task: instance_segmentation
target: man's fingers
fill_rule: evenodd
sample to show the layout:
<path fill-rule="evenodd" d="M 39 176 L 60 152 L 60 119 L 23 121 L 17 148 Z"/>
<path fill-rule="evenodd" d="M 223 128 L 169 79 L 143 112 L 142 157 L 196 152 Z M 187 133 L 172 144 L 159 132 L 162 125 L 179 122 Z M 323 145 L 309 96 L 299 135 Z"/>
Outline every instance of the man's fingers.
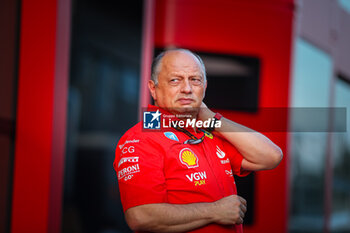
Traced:
<path fill-rule="evenodd" d="M 245 199 L 239 196 L 238 196 L 241 203 L 245 205 L 247 204 L 247 203 Z"/>
<path fill-rule="evenodd" d="M 240 213 L 240 217 L 243 218 L 244 218 L 245 214 L 241 209 Z"/>
<path fill-rule="evenodd" d="M 245 199 L 239 196 L 238 196 L 240 199 L 241 204 L 240 207 L 244 213 L 247 211 L 247 206 L 246 208 L 247 204 L 247 203 Z"/>
<path fill-rule="evenodd" d="M 247 209 L 246 205 L 241 204 L 241 206 L 240 207 L 243 212 L 246 213 Z"/>

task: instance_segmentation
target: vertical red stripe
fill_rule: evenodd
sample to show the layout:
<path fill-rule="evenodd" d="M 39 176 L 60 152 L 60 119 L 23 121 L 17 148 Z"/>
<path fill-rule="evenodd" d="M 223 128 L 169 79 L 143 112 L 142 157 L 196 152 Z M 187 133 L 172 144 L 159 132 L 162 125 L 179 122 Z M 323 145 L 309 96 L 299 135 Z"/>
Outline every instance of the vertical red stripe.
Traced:
<path fill-rule="evenodd" d="M 52 158 L 51 160 L 49 204 L 48 232 L 53 233 L 57 233 L 61 232 L 61 222 L 62 200 L 63 190 L 64 168 L 65 143 L 66 139 L 66 124 L 67 104 L 69 80 L 69 55 L 71 11 L 71 0 L 59 0 L 57 6 L 57 26 L 55 54 L 55 61 L 54 86 L 53 113 L 52 144 L 51 153 Z"/>
<path fill-rule="evenodd" d="M 62 31 L 57 31 L 57 25 L 61 25 L 57 20 L 58 2 L 42 0 L 23 0 L 21 8 L 19 74 L 15 152 L 12 211 L 11 232 L 33 232 L 38 233 L 50 231 L 48 227 L 53 223 L 49 219 L 60 214 L 60 207 L 57 212 L 57 206 L 61 205 L 62 181 L 62 164 L 64 152 L 66 97 L 67 93 L 67 67 L 60 65 L 59 61 L 67 58 L 67 54 L 61 56 L 56 50 L 56 42 L 61 42 L 55 39 Z M 53 202 L 56 206 L 56 213 L 54 210 Z M 58 51 L 64 47 L 57 47 Z M 57 196 L 52 195 L 54 190 Z M 65 40 L 66 46 L 69 40 Z M 54 186 L 57 189 L 51 190 Z M 57 226 L 57 222 L 53 225 Z"/>
<path fill-rule="evenodd" d="M 144 0 L 143 23 L 142 53 L 141 68 L 140 92 L 139 103 L 140 108 L 139 111 L 139 118 L 141 115 L 142 107 L 146 107 L 150 102 L 150 96 L 148 88 L 148 80 L 150 80 L 151 72 L 151 66 L 153 58 L 154 40 L 154 19 L 155 5 L 154 0 Z"/>

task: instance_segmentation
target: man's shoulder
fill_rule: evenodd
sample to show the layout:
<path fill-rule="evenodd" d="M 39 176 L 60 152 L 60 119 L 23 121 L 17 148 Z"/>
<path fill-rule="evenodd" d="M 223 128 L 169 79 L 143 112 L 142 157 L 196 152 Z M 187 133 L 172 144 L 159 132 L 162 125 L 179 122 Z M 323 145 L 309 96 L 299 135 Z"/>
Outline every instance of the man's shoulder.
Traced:
<path fill-rule="evenodd" d="M 126 131 L 122 137 L 122 138 L 127 137 L 136 137 L 144 139 L 148 139 L 147 138 L 151 139 L 161 134 L 161 130 L 157 130 L 143 129 L 143 125 L 142 121 L 140 122 L 139 122 L 128 130 Z"/>
<path fill-rule="evenodd" d="M 118 144 L 123 144 L 124 142 L 133 141 L 137 141 L 137 142 L 141 141 L 154 142 L 158 142 L 162 134 L 163 133 L 158 130 L 147 130 L 143 129 L 143 126 L 142 121 L 141 121 L 125 132 L 118 142 Z"/>
<path fill-rule="evenodd" d="M 126 132 L 124 134 L 120 139 L 116 147 L 115 152 L 115 164 L 124 156 L 135 157 L 143 157 L 151 155 L 154 156 L 157 154 L 162 154 L 164 151 L 162 144 L 159 139 L 159 131 L 145 131 L 142 127 L 142 122 L 139 122 L 131 128 Z"/>
<path fill-rule="evenodd" d="M 138 134 L 143 135 L 141 134 L 142 132 L 142 122 L 139 122 L 125 132 L 122 137 L 122 138 L 125 137 L 136 135 L 140 135 Z"/>

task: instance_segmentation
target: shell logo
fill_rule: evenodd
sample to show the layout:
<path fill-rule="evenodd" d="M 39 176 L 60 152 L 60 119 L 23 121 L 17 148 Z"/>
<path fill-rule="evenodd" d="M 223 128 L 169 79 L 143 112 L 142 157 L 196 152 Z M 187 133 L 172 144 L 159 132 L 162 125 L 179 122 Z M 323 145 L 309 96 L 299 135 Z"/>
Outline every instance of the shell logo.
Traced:
<path fill-rule="evenodd" d="M 194 168 L 199 166 L 198 163 L 198 158 L 192 150 L 188 148 L 185 148 L 181 150 L 179 154 L 179 159 L 181 163 L 187 166 L 187 168 Z"/>

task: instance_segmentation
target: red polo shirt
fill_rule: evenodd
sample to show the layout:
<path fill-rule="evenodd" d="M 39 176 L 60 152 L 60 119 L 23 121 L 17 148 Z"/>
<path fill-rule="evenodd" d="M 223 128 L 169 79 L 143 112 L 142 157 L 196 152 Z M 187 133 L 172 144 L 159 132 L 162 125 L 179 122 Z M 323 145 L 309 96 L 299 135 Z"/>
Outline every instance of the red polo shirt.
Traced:
<path fill-rule="evenodd" d="M 243 158 L 233 146 L 225 140 L 212 134 L 205 136 L 203 142 L 194 145 L 182 143 L 190 138 L 184 133 L 171 128 L 160 130 L 144 130 L 141 122 L 126 132 L 119 142 L 116 149 L 114 167 L 117 173 L 121 200 L 124 211 L 132 207 L 145 204 L 158 203 L 185 204 L 203 202 L 213 202 L 230 195 L 237 194 L 236 187 L 233 174 L 240 176 L 246 175 L 250 172 L 242 171 L 241 166 Z M 190 232 L 243 232 L 242 225 L 224 226 L 217 224 L 209 224 L 209 225 Z M 203 136 L 203 132 L 196 133 L 192 129 L 191 133 L 200 139 Z"/>

